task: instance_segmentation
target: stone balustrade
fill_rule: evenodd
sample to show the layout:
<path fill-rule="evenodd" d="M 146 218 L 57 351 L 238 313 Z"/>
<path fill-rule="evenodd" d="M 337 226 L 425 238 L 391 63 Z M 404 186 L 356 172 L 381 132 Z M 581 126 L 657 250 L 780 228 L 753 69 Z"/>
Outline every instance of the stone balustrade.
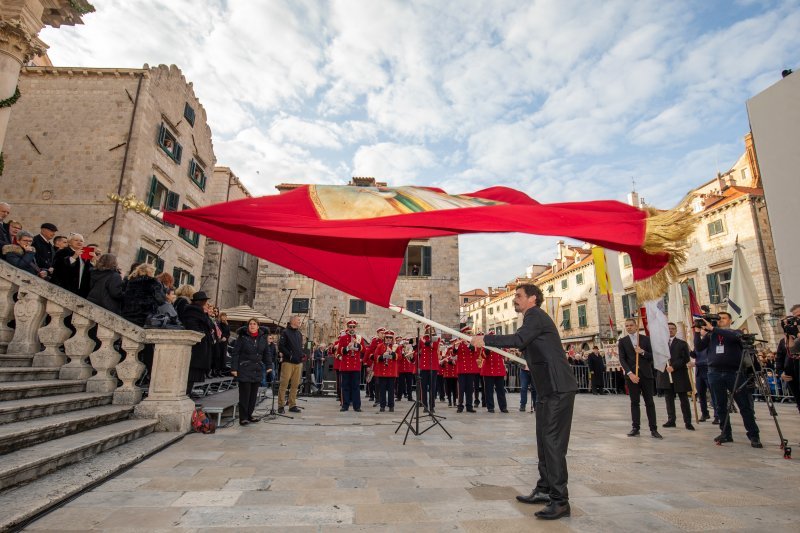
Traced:
<path fill-rule="evenodd" d="M 135 406 L 134 417 L 159 419 L 158 431 L 189 431 L 194 402 L 185 395 L 192 346 L 202 338 L 202 333 L 184 330 L 142 329 L 117 315 L 57 286 L 0 261 L 0 354 L 32 356 L 32 367 L 59 368 L 59 380 L 86 380 L 86 392 L 113 393 L 113 404 Z M 145 368 L 137 356 L 145 344 L 155 344 L 155 353 L 148 397 L 142 401 L 142 390 L 134 384 L 143 374 Z M 13 319 L 15 327 L 8 325 Z"/>

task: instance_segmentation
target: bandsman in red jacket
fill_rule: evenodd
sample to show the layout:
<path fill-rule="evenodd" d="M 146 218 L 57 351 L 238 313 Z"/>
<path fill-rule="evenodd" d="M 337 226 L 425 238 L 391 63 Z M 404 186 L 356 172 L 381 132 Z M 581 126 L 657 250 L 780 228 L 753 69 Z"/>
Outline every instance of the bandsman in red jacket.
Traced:
<path fill-rule="evenodd" d="M 414 375 L 416 371 L 415 354 L 414 350 L 406 343 L 402 337 L 397 336 L 395 340 L 396 344 L 401 347 L 401 356 L 398 360 L 398 376 L 396 398 L 399 402 L 404 396 L 410 401 L 413 401 L 412 393 L 414 386 Z"/>
<path fill-rule="evenodd" d="M 341 393 L 341 387 L 339 371 L 340 361 L 337 353 L 338 339 L 336 342 L 332 342 L 329 347 L 328 352 L 328 356 L 332 358 L 333 362 L 333 368 L 335 376 L 336 383 L 335 387 L 336 397 L 341 407 L 342 402 Z M 339 335 L 343 335 L 346 331 L 342 330 Z"/>
<path fill-rule="evenodd" d="M 398 361 L 400 348 L 395 342 L 395 336 L 393 331 L 387 330 L 384 335 L 384 341 L 379 343 L 373 353 L 374 371 L 375 378 L 377 378 L 377 389 L 380 406 L 380 412 L 384 412 L 388 404 L 389 412 L 393 412 L 395 399 L 394 395 L 395 385 L 398 374 Z"/>
<path fill-rule="evenodd" d="M 458 413 L 463 412 L 466 398 L 466 406 L 467 412 L 475 412 L 472 403 L 475 381 L 480 377 L 480 371 L 477 365 L 477 354 L 475 349 L 469 342 L 458 339 L 454 345 L 454 349 L 456 360 L 456 367 L 458 375 Z M 468 335 L 472 335 L 471 327 L 467 326 L 461 329 L 461 332 Z"/>
<path fill-rule="evenodd" d="M 373 337 L 365 351 L 363 362 L 365 369 L 365 392 L 369 400 L 373 402 L 373 407 L 377 406 L 376 389 L 376 381 L 374 378 L 374 369 L 372 359 L 372 355 L 379 342 L 383 342 L 385 328 L 382 327 L 377 329 L 375 338 Z"/>
<path fill-rule="evenodd" d="M 506 367 L 504 359 L 500 354 L 479 347 L 476 351 L 478 359 L 478 363 L 483 383 L 485 401 L 488 412 L 494 413 L 494 393 L 496 392 L 498 406 L 503 413 L 508 413 L 505 391 L 505 385 Z M 486 335 L 493 335 L 492 331 Z"/>
<path fill-rule="evenodd" d="M 439 340 L 433 336 L 435 332 L 430 325 L 426 325 L 424 334 L 421 338 L 418 346 L 420 375 L 422 394 L 422 401 L 424 408 L 424 412 L 435 412 L 435 406 L 437 375 L 440 367 L 438 355 L 439 355 Z"/>
<path fill-rule="evenodd" d="M 358 324 L 355 320 L 349 320 L 347 324 L 347 331 L 337 340 L 337 354 L 339 358 L 339 370 L 342 394 L 342 405 L 339 411 L 348 411 L 351 404 L 356 412 L 361 412 L 360 383 L 362 362 L 366 346 L 363 337 L 355 332 Z"/>
<path fill-rule="evenodd" d="M 444 388 L 448 403 L 448 408 L 457 404 L 458 396 L 458 384 L 456 364 L 454 352 L 452 345 L 440 346 L 440 373 L 444 380 Z"/>

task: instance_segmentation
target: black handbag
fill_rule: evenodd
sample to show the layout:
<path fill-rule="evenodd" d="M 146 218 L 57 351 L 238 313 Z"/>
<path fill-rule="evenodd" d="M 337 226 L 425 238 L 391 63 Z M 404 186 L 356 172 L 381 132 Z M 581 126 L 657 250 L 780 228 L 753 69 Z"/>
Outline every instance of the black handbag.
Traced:
<path fill-rule="evenodd" d="M 171 303 L 166 302 L 158 307 L 155 312 L 151 313 L 146 319 L 144 328 L 149 329 L 185 329 L 178 317 L 177 313 Z"/>

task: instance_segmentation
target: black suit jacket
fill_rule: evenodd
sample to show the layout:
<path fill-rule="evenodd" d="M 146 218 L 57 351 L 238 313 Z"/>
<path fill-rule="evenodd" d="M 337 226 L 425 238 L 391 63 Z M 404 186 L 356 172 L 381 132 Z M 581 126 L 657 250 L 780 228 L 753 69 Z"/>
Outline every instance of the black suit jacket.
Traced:
<path fill-rule="evenodd" d="M 11 243 L 11 241 L 8 224 L 4 222 L 0 222 L 0 248 L 5 245 Z"/>
<path fill-rule="evenodd" d="M 690 383 L 687 365 L 690 359 L 688 342 L 675 337 L 670 344 L 670 356 L 669 365 L 673 367 L 672 377 L 673 381 L 670 384 L 669 375 L 666 371 L 660 371 L 657 381 L 657 387 L 668 391 L 671 387 L 676 392 L 687 392 L 691 391 L 691 383 Z"/>
<path fill-rule="evenodd" d="M 48 269 L 53 266 L 53 262 L 55 254 L 55 249 L 53 245 L 45 240 L 40 233 L 33 238 L 33 245 L 36 250 L 36 262 L 40 269 Z"/>
<path fill-rule="evenodd" d="M 538 307 L 532 307 L 525 312 L 522 325 L 513 335 L 492 335 L 483 337 L 486 346 L 516 348 L 523 351 L 538 395 L 545 396 L 553 393 L 576 392 L 578 387 L 577 381 L 571 368 L 567 361 L 556 326 L 547 313 Z"/>
<path fill-rule="evenodd" d="M 629 336 L 627 334 L 618 341 L 618 348 L 620 363 L 626 375 L 631 372 L 636 373 L 636 352 Z M 639 370 L 638 374 L 640 378 L 654 378 L 653 357 L 651 345 L 649 337 L 639 334 L 639 345 L 644 352 L 639 357 Z"/>
<path fill-rule="evenodd" d="M 90 289 L 90 272 L 92 269 L 92 264 L 88 261 L 83 261 L 83 274 L 79 281 L 80 271 L 80 260 L 71 263 L 69 259 L 74 256 L 74 252 L 69 246 L 57 252 L 54 257 L 52 281 L 56 284 L 68 290 L 85 298 L 88 294 Z"/>

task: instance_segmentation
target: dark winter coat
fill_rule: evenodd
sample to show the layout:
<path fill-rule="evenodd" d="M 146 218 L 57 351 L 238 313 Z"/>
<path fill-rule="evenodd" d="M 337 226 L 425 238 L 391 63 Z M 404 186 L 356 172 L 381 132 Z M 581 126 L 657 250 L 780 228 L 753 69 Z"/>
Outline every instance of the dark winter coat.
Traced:
<path fill-rule="evenodd" d="M 674 389 L 674 392 L 685 393 L 691 391 L 691 385 L 687 365 L 690 359 L 688 343 L 676 337 L 673 337 L 670 347 L 670 356 L 669 365 L 673 367 L 672 378 L 672 383 L 670 383 L 669 374 L 665 371 L 659 372 L 657 380 L 657 388 L 667 390 Z"/>
<path fill-rule="evenodd" d="M 187 306 L 191 304 L 190 300 L 185 297 L 177 297 L 173 305 L 173 306 L 177 312 L 179 317 L 185 308 Z"/>
<path fill-rule="evenodd" d="M 213 343 L 213 333 L 211 323 L 207 314 L 200 306 L 190 304 L 182 307 L 182 312 L 179 313 L 179 317 L 184 327 L 188 330 L 196 331 L 204 334 L 204 336 L 199 342 L 192 346 L 192 352 L 190 366 L 192 368 L 207 370 L 211 368 Z"/>
<path fill-rule="evenodd" d="M 115 270 L 98 270 L 94 269 L 90 274 L 91 287 L 87 299 L 91 302 L 117 314 L 120 314 L 122 309 L 122 300 L 125 287 L 121 276 L 119 272 Z"/>
<path fill-rule="evenodd" d="M 272 368 L 269 356 L 267 336 L 260 332 L 256 337 L 252 337 L 245 326 L 238 331 L 238 336 L 233 345 L 231 364 L 231 370 L 238 372 L 238 379 L 240 382 L 253 383 L 260 383 L 262 379 L 262 368 Z"/>
<path fill-rule="evenodd" d="M 304 356 L 302 335 L 299 330 L 289 327 L 284 330 L 281 333 L 278 345 L 278 350 L 282 357 L 282 362 L 288 362 L 297 364 L 302 362 Z"/>
<path fill-rule="evenodd" d="M 53 264 L 55 253 L 55 249 L 52 243 L 48 242 L 40 233 L 33 238 L 33 245 L 36 250 L 36 261 L 38 266 L 42 269 L 48 269 L 53 266 Z"/>
<path fill-rule="evenodd" d="M 69 247 L 58 251 L 54 257 L 53 264 L 54 269 L 51 280 L 55 284 L 69 291 L 84 297 L 88 295 L 90 288 L 90 273 L 93 268 L 92 264 L 88 261 L 79 258 L 73 262 L 69 261 L 76 253 Z M 82 263 L 84 272 L 80 274 Z"/>
<path fill-rule="evenodd" d="M 25 271 L 38 276 L 40 270 L 36 264 L 35 257 L 35 252 L 30 252 L 23 249 L 20 245 L 14 244 L 7 244 L 2 247 L 2 254 L 4 259 L 12 265 Z"/>
<path fill-rule="evenodd" d="M 165 300 L 164 287 L 159 281 L 152 277 L 146 276 L 141 276 L 134 278 L 128 278 L 122 300 L 122 309 L 121 313 L 122 317 L 143 328 L 147 317 L 157 309 Z"/>
<path fill-rule="evenodd" d="M 596 354 L 593 352 L 591 352 L 588 357 L 588 365 L 591 371 L 595 373 L 600 374 L 605 371 L 606 367 L 602 354 Z"/>

